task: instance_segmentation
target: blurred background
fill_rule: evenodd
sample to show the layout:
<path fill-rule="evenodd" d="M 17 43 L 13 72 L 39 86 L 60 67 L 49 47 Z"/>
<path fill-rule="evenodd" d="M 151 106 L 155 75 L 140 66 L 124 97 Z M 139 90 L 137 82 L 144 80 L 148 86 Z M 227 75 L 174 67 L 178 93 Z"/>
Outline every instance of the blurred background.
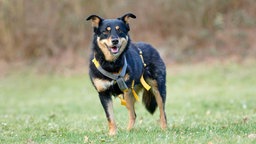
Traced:
<path fill-rule="evenodd" d="M 130 36 L 133 41 L 144 41 L 150 43 L 158 49 L 167 64 L 173 64 L 210 61 L 215 60 L 219 61 L 228 60 L 242 61 L 245 59 L 255 59 L 256 53 L 256 42 L 255 38 L 256 28 L 256 4 L 254 0 L 168 0 L 159 0 L 155 1 L 143 0 L 107 0 L 103 1 L 99 0 L 5 0 L 0 0 L 0 70 L 2 74 L 12 67 L 35 67 L 41 71 L 46 72 L 64 72 L 68 70 L 87 71 L 86 66 L 90 52 L 92 33 L 91 23 L 84 19 L 91 14 L 96 14 L 106 18 L 116 18 L 128 12 L 134 13 L 138 18 L 131 21 L 130 25 L 131 29 Z"/>

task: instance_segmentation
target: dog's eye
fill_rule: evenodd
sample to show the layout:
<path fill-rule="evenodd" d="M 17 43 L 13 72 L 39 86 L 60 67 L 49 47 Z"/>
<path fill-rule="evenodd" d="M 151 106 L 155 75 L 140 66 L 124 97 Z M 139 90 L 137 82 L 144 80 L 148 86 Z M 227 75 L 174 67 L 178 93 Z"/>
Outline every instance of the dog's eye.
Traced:
<path fill-rule="evenodd" d="M 108 35 L 110 33 L 111 29 L 110 27 L 107 27 L 105 31 L 103 31 L 103 34 Z"/>
<path fill-rule="evenodd" d="M 117 32 L 121 33 L 122 32 L 119 26 L 114 27 L 116 28 Z"/>

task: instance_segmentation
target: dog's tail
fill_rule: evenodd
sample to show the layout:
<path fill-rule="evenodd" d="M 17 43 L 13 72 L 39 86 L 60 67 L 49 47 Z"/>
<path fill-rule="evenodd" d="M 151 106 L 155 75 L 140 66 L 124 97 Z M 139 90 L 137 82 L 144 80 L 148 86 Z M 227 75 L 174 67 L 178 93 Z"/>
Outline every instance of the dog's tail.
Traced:
<path fill-rule="evenodd" d="M 146 91 L 146 89 L 143 93 L 143 95 L 142 100 L 145 106 L 149 113 L 150 112 L 152 115 L 155 111 L 157 106 L 157 103 L 155 97 L 152 93 L 151 91 Z"/>

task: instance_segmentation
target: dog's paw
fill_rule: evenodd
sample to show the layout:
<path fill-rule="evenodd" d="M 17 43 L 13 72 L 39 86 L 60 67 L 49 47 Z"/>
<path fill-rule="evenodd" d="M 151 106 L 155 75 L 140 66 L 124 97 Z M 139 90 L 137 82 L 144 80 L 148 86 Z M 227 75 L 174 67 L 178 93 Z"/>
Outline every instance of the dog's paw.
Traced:
<path fill-rule="evenodd" d="M 134 126 L 135 122 L 134 120 L 131 120 L 128 125 L 127 128 L 128 131 L 132 130 Z"/>
<path fill-rule="evenodd" d="M 161 128 L 162 130 L 166 130 L 167 128 L 167 124 L 166 120 L 162 120 L 160 123 Z"/>
<path fill-rule="evenodd" d="M 109 130 L 109 135 L 112 136 L 116 135 L 117 133 L 116 129 L 114 130 Z"/>

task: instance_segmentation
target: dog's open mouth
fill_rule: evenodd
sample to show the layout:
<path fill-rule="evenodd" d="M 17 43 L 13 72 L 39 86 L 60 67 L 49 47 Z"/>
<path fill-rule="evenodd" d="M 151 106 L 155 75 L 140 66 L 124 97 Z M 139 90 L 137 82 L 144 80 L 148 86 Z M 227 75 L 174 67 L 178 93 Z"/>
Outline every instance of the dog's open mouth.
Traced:
<path fill-rule="evenodd" d="M 111 53 L 115 54 L 119 52 L 119 48 L 117 46 L 114 46 L 110 47 L 110 49 Z"/>

